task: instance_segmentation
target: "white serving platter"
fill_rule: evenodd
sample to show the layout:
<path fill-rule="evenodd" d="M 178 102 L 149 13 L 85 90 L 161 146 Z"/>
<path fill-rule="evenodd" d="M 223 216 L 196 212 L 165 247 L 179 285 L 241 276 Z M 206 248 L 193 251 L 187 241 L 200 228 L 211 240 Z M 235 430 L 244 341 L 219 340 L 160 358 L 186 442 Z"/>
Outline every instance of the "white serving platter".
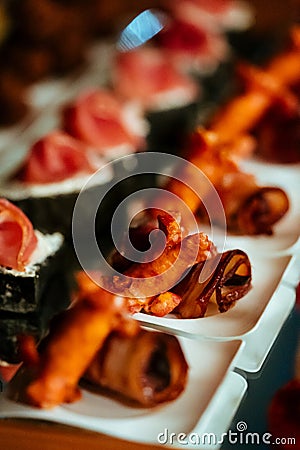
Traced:
<path fill-rule="evenodd" d="M 173 432 L 177 436 L 181 433 L 185 433 L 188 444 L 181 445 L 175 437 L 173 442 L 167 437 L 167 447 L 179 447 L 192 448 L 196 446 L 188 439 L 203 439 L 203 448 L 206 448 L 203 434 L 214 433 L 213 441 L 208 448 L 213 449 L 219 448 L 222 442 L 222 434 L 226 433 L 247 387 L 247 381 L 237 373 L 232 372 L 243 346 L 242 341 L 218 342 L 208 342 L 179 338 L 186 358 L 189 365 L 189 372 L 188 381 L 184 391 L 176 400 L 154 408 L 137 408 L 125 405 L 112 398 L 92 393 L 83 389 L 83 398 L 74 404 L 62 405 L 48 411 L 23 405 L 7 399 L 6 390 L 0 395 L 0 418 L 19 418 L 43 420 L 65 424 L 100 432 L 127 440 L 141 443 L 156 444 L 163 440 Z"/>

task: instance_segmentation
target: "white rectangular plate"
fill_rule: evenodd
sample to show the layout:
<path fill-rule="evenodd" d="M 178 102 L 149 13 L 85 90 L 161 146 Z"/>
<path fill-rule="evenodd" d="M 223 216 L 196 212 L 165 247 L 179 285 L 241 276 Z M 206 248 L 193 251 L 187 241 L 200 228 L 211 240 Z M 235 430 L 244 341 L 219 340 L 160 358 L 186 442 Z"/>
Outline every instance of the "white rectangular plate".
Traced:
<path fill-rule="evenodd" d="M 265 258 L 255 257 L 251 258 L 251 253 L 249 252 L 250 261 L 252 262 L 252 290 L 237 302 L 235 306 L 225 313 L 220 314 L 214 304 L 210 306 L 206 316 L 202 318 L 192 319 L 181 319 L 169 316 L 163 317 L 157 317 L 141 313 L 135 315 L 136 319 L 159 329 L 164 329 L 173 330 L 180 334 L 186 335 L 187 333 L 197 337 L 205 336 L 214 339 L 224 339 L 241 338 L 258 326 L 259 321 L 265 311 L 267 306 L 273 297 L 274 293 L 281 281 L 291 257 L 273 258 Z M 285 306 L 289 309 L 289 303 Z"/>
<path fill-rule="evenodd" d="M 240 341 L 220 342 L 208 342 L 179 338 L 189 366 L 189 372 L 188 381 L 184 391 L 175 401 L 153 408 L 138 408 L 127 406 L 111 398 L 96 394 L 83 390 L 83 396 L 81 400 L 72 404 L 59 406 L 52 410 L 48 411 L 30 407 L 6 399 L 6 392 L 0 394 L 0 417 L 28 418 L 52 421 L 101 432 L 110 435 L 131 441 L 158 444 L 158 435 L 162 441 L 167 433 L 184 433 L 188 436 L 197 433 L 200 437 L 205 433 L 215 433 L 214 445 L 208 448 L 217 448 L 220 444 L 222 433 L 226 432 L 245 392 L 247 384 L 244 378 L 232 371 L 243 345 Z M 175 440 L 173 447 L 179 443 Z"/>

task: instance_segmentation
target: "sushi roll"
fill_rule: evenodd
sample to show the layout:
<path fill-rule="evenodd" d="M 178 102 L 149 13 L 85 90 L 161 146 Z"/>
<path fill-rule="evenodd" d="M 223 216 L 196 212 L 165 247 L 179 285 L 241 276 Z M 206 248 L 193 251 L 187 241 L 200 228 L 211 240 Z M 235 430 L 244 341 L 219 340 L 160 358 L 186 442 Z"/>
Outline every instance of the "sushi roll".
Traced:
<path fill-rule="evenodd" d="M 118 52 L 114 60 L 112 70 L 112 86 L 119 96 L 127 100 L 133 100 L 139 103 L 146 113 L 147 118 L 150 124 L 150 132 L 148 136 L 148 147 L 152 150 L 160 150 L 175 151 L 183 141 L 187 134 L 195 126 L 201 94 L 201 89 L 198 83 L 190 76 L 180 72 L 161 49 L 150 46 L 144 46 L 128 52 Z"/>
<path fill-rule="evenodd" d="M 21 209 L 30 219 L 35 227 L 43 232 L 52 233 L 58 231 L 69 238 L 71 234 L 71 222 L 74 205 L 81 189 L 92 173 L 104 164 L 103 160 L 90 151 L 86 145 L 62 131 L 56 130 L 46 135 L 33 144 L 28 153 L 27 157 L 18 173 L 0 186 L 0 195 L 7 198 Z"/>
<path fill-rule="evenodd" d="M 69 302 L 69 284 L 64 271 L 64 258 L 65 252 L 63 236 L 59 233 L 47 235 L 35 230 L 29 220 L 21 210 L 4 198 L 0 198 L 0 244 L 1 248 L 0 261 L 0 362 L 15 363 L 20 361 L 18 345 L 18 336 L 29 334 L 33 336 L 38 340 L 47 332 L 48 323 L 54 315 L 68 306 Z"/>

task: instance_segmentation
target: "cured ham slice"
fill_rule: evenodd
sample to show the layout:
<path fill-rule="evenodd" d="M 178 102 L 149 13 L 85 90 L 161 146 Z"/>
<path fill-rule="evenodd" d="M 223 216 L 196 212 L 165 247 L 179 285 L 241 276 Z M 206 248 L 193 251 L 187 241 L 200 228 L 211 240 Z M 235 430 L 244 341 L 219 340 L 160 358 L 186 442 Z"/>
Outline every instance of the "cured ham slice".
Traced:
<path fill-rule="evenodd" d="M 128 153 L 135 151 L 144 144 L 145 124 L 141 118 L 139 109 L 132 105 L 122 103 L 115 95 L 112 91 L 101 89 L 86 92 L 78 96 L 73 102 L 64 109 L 63 114 L 64 127 L 70 134 L 88 144 L 100 153 L 109 154 L 115 148 L 125 147 Z"/>
<path fill-rule="evenodd" d="M 30 221 L 20 209 L 5 199 L 1 198 L 0 201 L 0 265 L 6 267 L 20 271 L 24 271 L 26 265 L 29 261 L 31 256 L 37 245 L 37 239 L 32 225 Z"/>
<path fill-rule="evenodd" d="M 157 40 L 162 49 L 166 52 L 168 56 L 178 68 L 187 72 L 193 71 L 198 72 L 209 72 L 215 69 L 219 63 L 227 58 L 228 52 L 228 45 L 225 38 L 219 30 L 215 28 L 208 28 L 203 21 L 195 20 L 195 14 L 183 14 L 179 11 L 169 25 L 159 33 Z"/>
<path fill-rule="evenodd" d="M 134 99 L 141 103 L 146 110 L 165 109 L 178 106 L 192 102 L 199 94 L 199 88 L 194 80 L 178 71 L 161 50 L 157 48 L 145 47 L 127 52 L 118 54 L 115 61 L 113 75 L 114 86 L 117 92 L 125 99 Z"/>
<path fill-rule="evenodd" d="M 0 362 L 0 381 L 9 382 L 13 377 L 20 367 L 20 364 L 9 364 L 5 363 L 5 364 Z"/>
<path fill-rule="evenodd" d="M 40 139 L 34 144 L 30 150 L 26 161 L 19 175 L 20 178 L 27 183 L 33 183 L 40 184 L 58 182 L 71 177 L 79 173 L 88 173 L 93 171 L 87 155 L 86 146 L 63 131 L 53 131 Z"/>

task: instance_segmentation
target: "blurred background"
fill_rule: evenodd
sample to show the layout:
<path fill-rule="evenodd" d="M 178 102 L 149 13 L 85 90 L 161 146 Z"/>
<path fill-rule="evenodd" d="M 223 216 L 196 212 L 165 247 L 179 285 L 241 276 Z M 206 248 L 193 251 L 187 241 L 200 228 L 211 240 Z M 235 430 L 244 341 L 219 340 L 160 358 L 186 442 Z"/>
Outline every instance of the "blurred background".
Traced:
<path fill-rule="evenodd" d="M 26 88 L 29 84 L 53 74 L 60 76 L 64 75 L 77 68 L 84 62 L 87 48 L 93 40 L 109 35 L 113 36 L 138 13 L 147 8 L 162 8 L 168 10 L 173 4 L 165 0 L 85 0 L 2 0 L 0 7 L 0 121 L 3 126 L 14 124 L 24 117 L 28 107 L 24 94 Z M 253 8 L 253 21 L 250 27 L 233 43 L 243 54 L 248 49 L 254 50 L 267 42 L 269 47 L 274 47 L 283 40 L 291 23 L 300 19 L 300 0 L 294 0 L 250 0 L 246 2 Z"/>

